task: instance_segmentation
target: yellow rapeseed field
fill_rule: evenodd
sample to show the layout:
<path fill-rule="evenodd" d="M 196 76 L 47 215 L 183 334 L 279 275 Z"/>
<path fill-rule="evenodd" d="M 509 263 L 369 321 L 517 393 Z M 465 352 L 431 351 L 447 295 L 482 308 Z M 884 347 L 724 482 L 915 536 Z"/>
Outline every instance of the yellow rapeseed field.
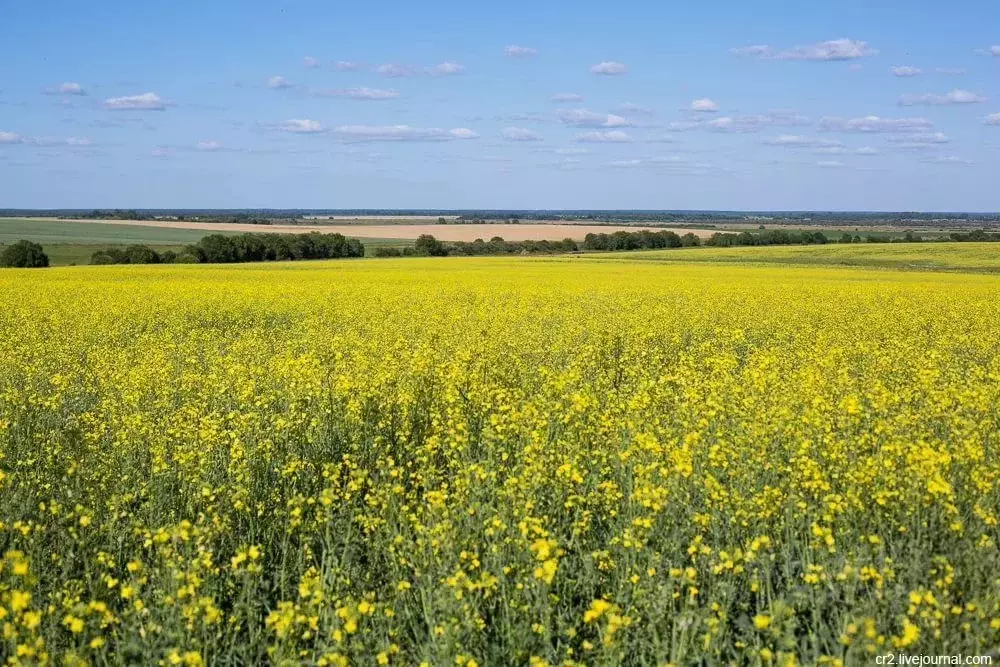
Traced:
<path fill-rule="evenodd" d="M 833 268 L 554 259 L 448 258 L 225 266 L 92 267 L 0 272 L 0 654 L 11 664 L 532 665 L 855 665 L 887 652 L 984 653 L 1000 646 L 1000 280 L 997 276 Z"/>

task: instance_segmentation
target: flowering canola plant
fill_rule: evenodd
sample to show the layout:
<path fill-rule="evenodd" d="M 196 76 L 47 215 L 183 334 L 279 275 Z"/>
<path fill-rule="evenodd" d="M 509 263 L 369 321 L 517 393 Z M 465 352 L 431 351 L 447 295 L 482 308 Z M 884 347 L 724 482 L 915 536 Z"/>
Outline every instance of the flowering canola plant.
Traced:
<path fill-rule="evenodd" d="M 253 266 L 86 267 L 0 273 L 0 656 L 10 664 L 606 665 L 611 664 L 851 665 L 885 652 L 980 653 L 1000 645 L 1000 282 L 996 275 L 559 259 L 455 258 Z"/>

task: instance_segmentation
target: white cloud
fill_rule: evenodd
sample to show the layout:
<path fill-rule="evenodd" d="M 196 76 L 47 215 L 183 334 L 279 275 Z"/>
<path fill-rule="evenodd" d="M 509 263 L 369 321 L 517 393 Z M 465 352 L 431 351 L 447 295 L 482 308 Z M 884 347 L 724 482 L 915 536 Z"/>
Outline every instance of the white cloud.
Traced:
<path fill-rule="evenodd" d="M 70 137 L 63 140 L 50 137 L 21 136 L 15 133 L 7 131 L 0 131 L 0 145 L 22 144 L 36 146 L 47 147 L 63 145 L 76 148 L 90 147 L 93 144 L 89 138 L 81 137 Z"/>
<path fill-rule="evenodd" d="M 919 161 L 926 163 L 953 165 L 970 165 L 975 163 L 973 161 L 955 156 L 932 156 L 930 157 L 923 158 Z"/>
<path fill-rule="evenodd" d="M 986 116 L 983 122 L 987 125 L 996 126 L 1000 126 L 1000 113 L 994 113 Z"/>
<path fill-rule="evenodd" d="M 863 147 L 856 149 L 855 154 L 863 156 L 874 156 L 879 154 L 879 151 L 871 147 Z"/>
<path fill-rule="evenodd" d="M 381 65 L 376 68 L 376 71 L 379 75 L 387 77 L 406 77 L 415 76 L 419 74 L 418 70 L 412 66 L 406 65 L 388 63 Z"/>
<path fill-rule="evenodd" d="M 560 103 L 581 102 L 584 100 L 584 96 L 573 93 L 556 93 L 551 98 L 552 102 Z"/>
<path fill-rule="evenodd" d="M 292 84 L 283 76 L 274 76 L 269 78 L 266 84 L 268 88 L 273 89 L 285 89 L 291 87 Z"/>
<path fill-rule="evenodd" d="M 169 148 L 165 147 L 155 147 L 150 153 L 151 157 L 162 158 L 172 158 L 174 155 L 173 151 Z"/>
<path fill-rule="evenodd" d="M 573 147 L 567 147 L 563 148 L 558 148 L 554 150 L 554 153 L 561 155 L 574 155 L 587 154 L 591 151 L 585 148 Z"/>
<path fill-rule="evenodd" d="M 736 54 L 767 60 L 843 61 L 876 55 L 878 51 L 869 47 L 867 42 L 845 38 L 841 38 L 804 46 L 799 46 L 783 50 L 779 50 L 767 45 L 756 45 L 731 49 Z"/>
<path fill-rule="evenodd" d="M 901 77 L 912 77 L 920 75 L 923 71 L 919 68 L 908 66 L 895 66 L 889 69 L 894 76 Z"/>
<path fill-rule="evenodd" d="M 314 89 L 310 92 L 315 96 L 326 97 L 342 97 L 359 100 L 368 100 L 372 101 L 396 99 L 400 95 L 397 91 L 390 89 L 379 89 L 364 87 L 362 88 L 334 89 Z"/>
<path fill-rule="evenodd" d="M 773 57 L 774 52 L 773 48 L 767 45 L 752 45 L 744 47 L 739 47 L 730 49 L 730 52 L 738 55 L 757 57 L 762 59 L 766 58 Z"/>
<path fill-rule="evenodd" d="M 1000 45 L 995 45 L 991 46 L 989 51 L 991 55 L 1000 57 Z"/>
<path fill-rule="evenodd" d="M 654 114 L 654 110 L 650 108 L 629 102 L 621 103 L 618 108 L 621 112 L 643 115 L 650 115 Z"/>
<path fill-rule="evenodd" d="M 307 56 L 303 57 L 303 66 L 311 69 L 320 67 L 320 63 L 318 59 L 312 56 Z"/>
<path fill-rule="evenodd" d="M 432 67 L 428 70 L 430 74 L 438 76 L 456 75 L 464 73 L 466 71 L 466 67 L 458 63 L 446 61 Z"/>
<path fill-rule="evenodd" d="M 949 105 L 983 103 L 987 101 L 987 98 L 976 93 L 960 89 L 955 89 L 943 95 L 935 94 L 905 95 L 902 96 L 899 103 L 904 106 L 921 105 Z"/>
<path fill-rule="evenodd" d="M 202 151 L 206 151 L 210 152 L 215 151 L 220 151 L 224 149 L 224 146 L 221 142 L 213 140 L 207 141 L 202 141 L 197 144 L 197 150 Z"/>
<path fill-rule="evenodd" d="M 508 45 L 504 47 L 504 56 L 511 58 L 518 58 L 529 57 L 537 55 L 538 51 L 534 48 L 516 45 Z"/>
<path fill-rule="evenodd" d="M 628 70 L 627 66 L 622 63 L 613 61 L 605 61 L 591 67 L 590 72 L 594 74 L 607 75 L 619 75 L 626 74 Z"/>
<path fill-rule="evenodd" d="M 690 105 L 690 110 L 694 112 L 717 112 L 719 109 L 719 104 L 708 98 L 700 98 L 692 101 Z"/>
<path fill-rule="evenodd" d="M 702 126 L 701 121 L 672 121 L 667 123 L 665 130 L 672 132 L 679 132 L 697 129 Z"/>
<path fill-rule="evenodd" d="M 473 139 L 479 136 L 468 128 L 443 129 L 439 128 L 417 128 L 406 125 L 382 126 L 348 125 L 335 128 L 333 133 L 344 141 L 355 142 L 398 141 L 446 141 L 458 139 Z"/>
<path fill-rule="evenodd" d="M 47 94 L 60 95 L 77 95 L 79 96 L 86 95 L 86 92 L 80 84 L 75 82 L 65 82 L 53 87 L 46 88 L 42 91 Z"/>
<path fill-rule="evenodd" d="M 650 158 L 638 159 L 627 159 L 612 161 L 609 165 L 613 167 L 625 168 L 638 167 L 663 167 L 667 168 L 681 166 L 686 166 L 690 163 L 686 158 L 676 155 L 670 155 L 668 156 L 658 156 Z"/>
<path fill-rule="evenodd" d="M 899 136 L 895 136 L 887 138 L 887 142 L 899 148 L 918 149 L 924 149 L 950 142 L 950 138 L 943 133 L 939 132 L 923 132 Z"/>
<path fill-rule="evenodd" d="M 339 71 L 357 71 L 365 68 L 365 64 L 353 61 L 339 60 L 334 63 L 334 68 Z"/>
<path fill-rule="evenodd" d="M 162 110 L 166 108 L 166 103 L 153 91 L 138 95 L 108 98 L 104 103 L 106 108 L 110 110 Z"/>
<path fill-rule="evenodd" d="M 932 122 L 924 118 L 884 118 L 873 115 L 855 118 L 823 117 L 820 121 L 820 129 L 831 131 L 873 133 L 888 132 L 899 132 L 927 130 L 933 126 Z"/>
<path fill-rule="evenodd" d="M 765 114 L 717 118 L 703 124 L 709 130 L 724 132 L 739 132 L 746 133 L 757 132 L 767 127 L 791 127 L 809 124 L 809 119 L 794 112 L 773 111 Z"/>
<path fill-rule="evenodd" d="M 307 119 L 289 119 L 278 124 L 275 128 L 281 131 L 293 133 L 301 133 L 306 134 L 315 133 L 319 133 L 324 131 L 322 124 L 315 120 Z"/>
<path fill-rule="evenodd" d="M 631 139 L 625 132 L 618 130 L 610 131 L 593 131 L 580 134 L 575 137 L 575 141 L 579 142 L 594 143 L 622 143 L 631 141 Z"/>
<path fill-rule="evenodd" d="M 522 142 L 542 141 L 542 137 L 537 133 L 529 129 L 514 127 L 503 128 L 500 134 L 505 139 L 509 141 Z"/>
<path fill-rule="evenodd" d="M 846 165 L 840 161 L 830 160 L 825 160 L 823 161 L 819 161 L 816 163 L 818 167 L 825 168 L 842 168 Z"/>
<path fill-rule="evenodd" d="M 613 161 L 609 164 L 613 167 L 631 167 L 642 166 L 644 163 L 644 161 L 639 159 L 631 159 L 627 160 L 619 160 Z"/>
<path fill-rule="evenodd" d="M 777 137 L 764 139 L 762 143 L 769 145 L 780 146 L 810 146 L 816 143 L 816 139 L 811 137 L 796 135 L 781 135 Z"/>
<path fill-rule="evenodd" d="M 631 122 L 620 116 L 612 114 L 604 114 L 592 112 L 585 109 L 575 109 L 571 110 L 561 110 L 556 114 L 561 123 L 574 127 L 587 128 L 612 127 L 626 127 L 631 126 Z"/>

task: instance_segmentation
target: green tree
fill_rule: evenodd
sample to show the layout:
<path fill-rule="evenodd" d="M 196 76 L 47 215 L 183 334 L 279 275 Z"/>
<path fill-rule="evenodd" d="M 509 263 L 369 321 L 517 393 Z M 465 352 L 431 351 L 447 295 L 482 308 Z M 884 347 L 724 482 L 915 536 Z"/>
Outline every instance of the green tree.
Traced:
<path fill-rule="evenodd" d="M 419 236 L 414 245 L 414 249 L 416 254 L 424 256 L 446 256 L 448 252 L 444 244 L 431 235 L 425 234 Z"/>
<path fill-rule="evenodd" d="M 21 240 L 5 248 L 0 253 L 0 266 L 16 268 L 40 268 L 49 266 L 49 258 L 44 252 L 41 245 L 27 240 Z"/>

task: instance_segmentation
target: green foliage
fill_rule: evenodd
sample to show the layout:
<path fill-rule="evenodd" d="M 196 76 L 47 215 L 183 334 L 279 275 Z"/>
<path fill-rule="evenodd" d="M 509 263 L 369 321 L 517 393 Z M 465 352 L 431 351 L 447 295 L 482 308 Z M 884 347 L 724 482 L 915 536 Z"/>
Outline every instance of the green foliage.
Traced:
<path fill-rule="evenodd" d="M 414 245 L 415 254 L 422 256 L 444 256 L 448 255 L 448 251 L 444 244 L 431 235 L 425 234 L 419 236 Z"/>
<path fill-rule="evenodd" d="M 41 245 L 27 240 L 21 240 L 4 248 L 0 254 L 0 267 L 21 268 L 41 268 L 49 266 L 49 258 L 44 252 Z"/>
<path fill-rule="evenodd" d="M 715 233 L 706 241 L 704 245 L 719 247 L 750 246 L 827 244 L 828 238 L 821 232 L 774 229 L 755 233 L 747 231 L 736 233 Z"/>
<path fill-rule="evenodd" d="M 171 262 L 177 254 L 172 251 L 167 251 L 162 255 L 146 245 L 136 244 L 121 248 L 109 248 L 96 251 L 92 254 L 90 264 L 95 265 L 126 264 L 155 264 Z"/>
<path fill-rule="evenodd" d="M 694 234 L 688 233 L 682 237 L 671 231 L 664 231 L 654 232 L 646 230 L 631 232 L 622 230 L 612 233 L 588 234 L 585 238 L 583 247 L 587 250 L 600 250 L 611 251 L 674 248 L 699 244 L 699 240 Z"/>
<path fill-rule="evenodd" d="M 295 234 L 249 233 L 232 236 L 216 234 L 205 236 L 196 244 L 188 246 L 184 251 L 200 263 L 229 263 L 271 261 L 286 261 L 306 259 L 352 258 L 364 256 L 364 245 L 356 239 L 349 239 L 338 233 L 326 234 L 312 232 L 307 234 Z"/>

